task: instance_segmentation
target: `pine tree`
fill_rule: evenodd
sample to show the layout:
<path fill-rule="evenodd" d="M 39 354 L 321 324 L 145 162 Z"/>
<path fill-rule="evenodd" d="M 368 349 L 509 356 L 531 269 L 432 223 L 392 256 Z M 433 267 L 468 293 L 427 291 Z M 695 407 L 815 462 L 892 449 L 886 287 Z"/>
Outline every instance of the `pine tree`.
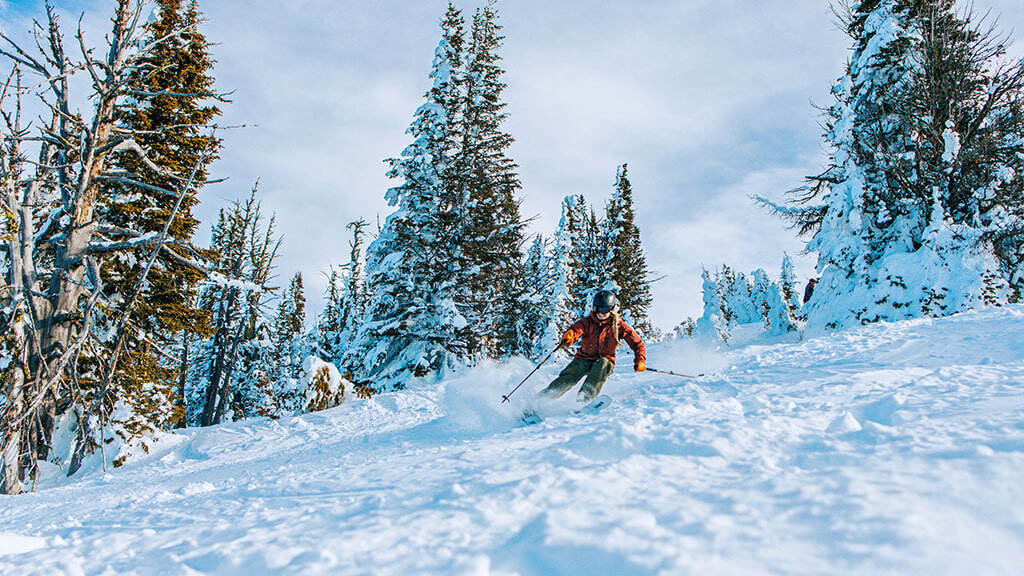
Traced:
<path fill-rule="evenodd" d="M 273 329 L 274 355 L 278 369 L 277 379 L 296 378 L 303 359 L 301 353 L 300 340 L 304 330 L 305 318 L 305 299 L 301 272 L 295 274 L 279 303 Z"/>
<path fill-rule="evenodd" d="M 236 357 L 236 368 L 231 386 L 230 415 L 231 419 L 236 421 L 255 417 L 278 417 L 289 412 L 287 405 L 290 398 L 287 394 L 289 390 L 288 383 L 282 383 L 280 377 L 280 369 L 275 348 L 272 320 L 261 314 L 254 318 L 252 330 L 247 332 L 238 346 Z"/>
<path fill-rule="evenodd" d="M 606 214 L 606 242 L 609 247 L 608 251 L 610 278 L 618 288 L 617 296 L 625 318 L 643 335 L 649 337 L 655 335 L 647 314 L 652 302 L 646 258 L 641 243 L 640 232 L 635 223 L 632 188 L 628 176 L 626 163 L 618 168 L 614 192 L 607 205 Z"/>
<path fill-rule="evenodd" d="M 702 270 L 702 287 L 704 308 L 702 316 L 695 321 L 692 333 L 695 337 L 708 342 L 720 340 L 727 343 L 730 336 L 729 327 L 730 323 L 728 318 L 723 312 L 726 306 L 722 297 L 720 275 L 716 274 L 714 280 L 708 270 Z"/>
<path fill-rule="evenodd" d="M 724 299 L 726 305 L 731 314 L 730 321 L 737 325 L 756 323 L 762 321 L 762 316 L 752 296 L 752 283 L 743 272 L 737 273 L 727 266 L 723 266 L 723 287 L 726 291 Z"/>
<path fill-rule="evenodd" d="M 364 230 L 368 223 L 361 219 L 349 223 L 346 227 L 352 231 L 352 239 L 350 243 L 350 249 L 349 262 L 346 267 L 346 274 L 338 321 L 338 328 L 342 345 L 346 346 L 350 344 L 356 332 L 364 317 L 367 299 L 364 274 L 363 239 L 365 234 Z M 341 358 L 340 348 L 335 357 Z"/>
<path fill-rule="evenodd" d="M 782 291 L 784 300 L 789 308 L 791 313 L 795 315 L 799 312 L 801 305 L 801 294 L 798 286 L 793 262 L 790 256 L 786 254 L 783 259 L 781 267 L 780 280 L 780 287 Z"/>
<path fill-rule="evenodd" d="M 539 346 L 543 350 L 555 344 L 566 329 L 579 318 L 578 308 L 573 298 L 573 292 L 576 282 L 573 260 L 574 247 L 578 241 L 580 221 L 580 208 L 586 206 L 582 196 L 568 196 L 563 199 L 559 224 L 555 234 L 549 262 L 551 284 L 547 298 L 548 306 L 548 322 Z"/>
<path fill-rule="evenodd" d="M 387 192 L 386 198 L 397 210 L 388 217 L 375 241 L 369 246 L 366 266 L 368 293 L 365 317 L 344 362 L 362 386 L 372 382 L 374 388 L 402 388 L 410 377 L 421 377 L 472 355 L 466 334 L 469 324 L 456 307 L 456 295 L 462 291 L 465 273 L 462 243 L 466 205 L 462 190 L 452 184 L 458 144 L 454 131 L 463 101 L 456 97 L 463 41 L 461 14 L 451 6 L 442 21 L 442 34 L 429 77 L 434 81 L 407 132 L 414 138 L 399 159 L 391 159 L 389 176 L 403 181 Z"/>
<path fill-rule="evenodd" d="M 492 0 L 474 14 L 466 66 L 461 150 L 457 166 L 457 176 L 466 202 L 466 225 L 462 240 L 466 294 L 461 308 L 469 321 L 469 346 L 472 353 L 497 357 L 509 354 L 517 339 L 512 327 L 516 318 L 521 315 L 524 292 L 522 263 L 523 223 L 519 212 L 520 202 L 516 195 L 521 186 L 516 164 L 506 153 L 514 138 L 501 127 L 507 117 L 501 95 L 505 87 L 498 51 L 504 38 Z"/>
<path fill-rule="evenodd" d="M 332 265 L 329 275 L 324 297 L 325 303 L 323 311 L 317 319 L 316 332 L 317 355 L 332 362 L 338 362 L 341 358 L 343 351 L 343 346 L 341 336 L 341 319 L 344 303 L 344 287 L 342 277 Z"/>
<path fill-rule="evenodd" d="M 690 338 L 694 336 L 696 328 L 696 321 L 691 317 L 689 317 L 675 327 L 666 337 L 667 340 L 680 340 L 683 338 Z"/>
<path fill-rule="evenodd" d="M 812 237 L 807 248 L 818 253 L 822 279 L 808 308 L 809 320 L 827 326 L 950 313 L 1018 298 L 1024 240 L 1021 185 L 1024 162 L 1024 62 L 1001 63 L 1005 45 L 970 22 L 971 16 L 959 17 L 951 0 L 883 0 L 854 4 L 845 21 L 855 47 L 845 75 L 833 90 L 837 102 L 828 111 L 825 140 L 833 149 L 830 167 L 797 193 L 792 206 L 779 211 Z"/>
<path fill-rule="evenodd" d="M 783 290 L 779 285 L 771 281 L 763 269 L 758 269 L 753 272 L 750 296 L 751 302 L 759 313 L 767 334 L 772 335 L 780 335 L 797 330 L 795 320 L 783 295 Z"/>
<path fill-rule="evenodd" d="M 143 42 L 156 44 L 142 59 L 129 77 L 133 95 L 120 110 L 119 128 L 146 150 L 147 163 L 131 150 L 112 155 L 112 168 L 132 174 L 134 179 L 150 187 L 115 182 L 104 187 L 98 221 L 111 238 L 123 237 L 124 231 L 159 234 L 170 215 L 177 199 L 157 189 L 178 191 L 193 172 L 195 182 L 205 182 L 209 164 L 216 158 L 222 142 L 207 132 L 220 112 L 216 105 L 209 43 L 197 28 L 201 19 L 195 1 L 158 0 L 156 17 L 147 24 Z M 153 386 L 171 400 L 177 394 L 179 361 L 166 359 L 161 350 L 178 348 L 181 340 L 209 335 L 209 312 L 194 306 L 201 272 L 167 254 L 158 257 L 133 308 L 130 327 L 125 336 L 124 351 L 116 382 L 123 395 L 135 404 L 147 403 Z M 106 260 L 101 267 L 106 299 L 114 304 L 110 318 L 138 283 L 146 261 L 129 254 L 118 254 Z M 200 222 L 191 213 L 198 200 L 199 185 L 189 188 L 167 232 L 173 241 L 169 249 L 186 258 L 209 256 L 192 241 Z"/>
<path fill-rule="evenodd" d="M 602 289 L 616 290 L 618 286 L 610 285 L 607 264 L 607 246 L 604 244 L 594 209 L 584 202 L 581 206 L 580 221 L 581 226 L 578 234 L 574 239 L 573 261 L 574 277 L 572 294 L 576 318 L 585 314 L 589 308 L 594 295 Z"/>
<path fill-rule="evenodd" d="M 534 359 L 542 359 L 553 345 L 550 338 L 549 325 L 557 313 L 553 304 L 553 293 L 554 281 L 550 259 L 550 241 L 538 233 L 534 238 L 528 251 L 524 268 L 526 281 L 527 292 L 524 303 L 522 316 L 518 319 L 517 328 L 521 339 L 516 348 L 523 354 Z"/>
<path fill-rule="evenodd" d="M 364 273 L 363 240 L 368 223 L 361 219 L 350 223 L 345 227 L 352 231 L 349 260 L 342 274 L 332 267 L 328 276 L 328 285 L 326 289 L 324 310 L 318 320 L 315 332 L 317 352 L 320 357 L 341 366 L 346 350 L 351 344 L 364 318 L 367 296 L 367 291 Z"/>
<path fill-rule="evenodd" d="M 563 214 L 560 224 L 557 241 L 567 263 L 565 288 L 567 296 L 560 320 L 564 330 L 586 312 L 591 293 L 595 290 L 592 283 L 594 237 L 589 218 L 591 211 L 583 195 L 567 196 L 563 203 Z"/>
<path fill-rule="evenodd" d="M 0 485 L 5 493 L 17 493 L 36 469 L 36 462 L 50 454 L 58 415 L 74 431 L 68 473 L 73 475 L 89 452 L 117 436 L 130 441 L 147 431 L 168 425 L 174 418 L 174 381 L 163 368 L 176 365 L 176 358 L 158 344 L 190 313 L 187 298 L 176 301 L 168 285 L 186 295 L 195 283 L 189 272 L 168 273 L 177 263 L 205 274 L 200 255 L 190 247 L 189 219 L 167 199 L 152 202 L 135 216 L 114 207 L 133 202 L 132 195 L 158 191 L 183 201 L 203 179 L 187 177 L 202 162 L 181 162 L 187 169 L 172 168 L 171 155 L 156 150 L 165 136 L 170 149 L 181 144 L 179 126 L 153 122 L 146 131 L 132 130 L 132 111 L 163 106 L 155 100 L 176 94 L 166 91 L 153 92 L 146 82 L 161 82 L 149 58 L 173 68 L 175 64 L 156 55 L 165 44 L 153 41 L 143 12 L 147 4 L 117 1 L 104 46 L 67 51 L 54 8 L 47 7 L 48 21 L 34 48 L 25 51 L 5 36 L 17 69 L 35 75 L 46 89 L 37 91 L 51 117 L 31 131 L 20 125 L 20 114 L 4 127 L 6 137 L 37 140 L 39 155 L 31 175 L 14 163 L 1 162 L 4 214 L 23 214 L 22 224 L 3 236 L 8 254 L 20 254 L 6 263 L 5 279 L 19 297 L 5 296 L 1 307 L 15 334 L 32 335 L 16 341 L 23 352 L 4 385 L 9 399 L 0 412 Z M 125 152 L 150 161 L 137 171 L 126 170 Z M 168 235 L 156 231 L 145 222 L 149 218 L 175 226 Z M 201 53 L 206 44 L 193 28 L 173 38 L 193 38 Z M 167 363 L 150 361 L 139 353 L 145 347 L 164 356 Z M 146 266 L 132 271 L 132 258 L 113 258 L 129 251 Z M 78 96 L 77 73 L 92 92 Z M 171 171 L 177 176 L 156 187 L 153 183 Z M 17 101 L 25 90 L 19 85 L 19 94 L 3 93 Z M 138 379 L 132 368 L 152 372 Z M 84 102 L 84 115 L 71 112 Z M 190 119 L 205 123 L 200 113 Z M 152 26 L 162 25 L 159 14 Z"/>
<path fill-rule="evenodd" d="M 719 304 L 719 308 L 718 313 L 724 322 L 730 327 L 739 324 L 736 311 L 733 309 L 736 299 L 734 292 L 737 286 L 737 276 L 733 270 L 727 265 L 723 265 L 721 270 L 715 272 L 713 279 L 713 287 L 717 295 L 716 300 Z"/>
<path fill-rule="evenodd" d="M 261 356 L 271 354 L 273 343 L 260 328 L 263 322 L 261 304 L 281 241 L 274 238 L 275 218 L 266 219 L 256 198 L 256 187 L 245 201 L 236 201 L 230 209 L 221 211 L 212 231 L 211 248 L 218 256 L 214 281 L 201 292 L 201 305 L 212 313 L 213 335 L 200 345 L 200 357 L 194 365 L 190 388 L 190 421 L 203 426 L 213 425 L 223 421 L 233 403 L 238 381 L 241 351 L 248 345 L 256 346 L 249 354 L 250 363 L 265 365 L 269 362 Z"/>
<path fill-rule="evenodd" d="M 257 327 L 254 338 L 247 339 L 243 345 L 242 366 L 246 368 L 239 376 L 234 403 L 246 406 L 256 406 L 256 413 L 268 411 L 264 406 L 272 406 L 274 413 L 292 414 L 300 409 L 304 392 L 300 384 L 303 363 L 311 351 L 304 333 L 305 319 L 305 299 L 301 273 L 296 273 L 280 297 L 276 313 L 270 322 L 260 317 L 256 318 Z M 252 374 L 266 371 L 270 376 L 271 386 L 268 390 L 263 379 L 253 379 Z M 238 420 L 240 408 L 236 408 L 234 416 Z M 263 367 L 268 359 L 271 365 Z"/>

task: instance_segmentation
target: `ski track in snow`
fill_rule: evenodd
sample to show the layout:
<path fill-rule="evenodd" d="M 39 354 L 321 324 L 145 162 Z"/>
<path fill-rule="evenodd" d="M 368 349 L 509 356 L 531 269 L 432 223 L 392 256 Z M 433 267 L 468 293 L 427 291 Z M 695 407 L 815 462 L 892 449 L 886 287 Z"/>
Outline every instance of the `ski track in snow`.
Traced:
<path fill-rule="evenodd" d="M 879 324 L 795 342 L 749 344 L 723 353 L 698 353 L 686 343 L 654 344 L 649 352 L 652 367 L 718 371 L 695 381 L 631 370 L 628 352 L 603 390 L 616 400 L 598 415 L 570 416 L 574 393 L 543 407 L 543 423 L 516 428 L 516 415 L 561 366 L 547 366 L 504 407 L 497 402 L 530 368 L 525 362 L 486 365 L 446 382 L 348 403 L 333 410 L 278 421 L 256 420 L 168 435 L 146 456 L 108 473 L 94 467 L 70 480 L 49 469 L 36 492 L 1 500 L 0 574 L 48 575 L 107 574 L 703 574 L 1019 574 L 1024 555 L 1024 306 L 945 318 Z"/>

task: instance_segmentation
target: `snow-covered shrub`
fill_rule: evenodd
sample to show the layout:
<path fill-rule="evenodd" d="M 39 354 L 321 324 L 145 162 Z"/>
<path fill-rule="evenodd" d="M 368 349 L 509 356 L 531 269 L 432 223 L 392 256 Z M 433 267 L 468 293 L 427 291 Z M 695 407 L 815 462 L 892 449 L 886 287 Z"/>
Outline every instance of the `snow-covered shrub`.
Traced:
<path fill-rule="evenodd" d="M 110 414 L 109 421 L 90 428 L 94 433 L 104 435 L 105 449 L 113 458 L 112 462 L 115 467 L 122 466 L 132 455 L 148 453 L 155 434 L 161 431 L 171 429 L 180 417 L 180 411 L 173 400 L 173 392 L 165 387 L 150 383 L 144 383 L 141 387 L 128 389 L 121 392 Z"/>
<path fill-rule="evenodd" d="M 826 268 L 813 298 L 806 307 L 808 318 L 829 328 L 834 328 L 884 320 L 896 320 L 927 316 L 942 316 L 1008 301 L 1011 287 L 1002 275 L 996 258 L 981 242 L 973 241 L 954 231 L 951 227 L 944 226 L 934 231 L 920 248 L 912 252 L 898 252 L 886 255 L 854 277 L 847 276 L 835 268 Z"/>
<path fill-rule="evenodd" d="M 335 366 L 316 357 L 308 356 L 303 363 L 303 372 L 302 379 L 304 390 L 301 412 L 306 413 L 324 410 L 339 405 L 344 402 L 346 385 L 352 385 L 342 377 Z"/>

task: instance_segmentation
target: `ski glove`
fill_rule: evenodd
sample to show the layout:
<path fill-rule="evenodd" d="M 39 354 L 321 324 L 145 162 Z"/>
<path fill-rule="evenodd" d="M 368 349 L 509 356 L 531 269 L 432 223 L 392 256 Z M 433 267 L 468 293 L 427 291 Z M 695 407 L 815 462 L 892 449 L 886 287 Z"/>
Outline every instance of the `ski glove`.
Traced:
<path fill-rule="evenodd" d="M 561 346 L 566 347 L 571 345 L 578 339 L 573 333 L 569 332 L 562 336 L 561 342 Z"/>
<path fill-rule="evenodd" d="M 634 367 L 636 372 L 642 372 L 646 370 L 646 366 L 645 362 L 641 361 L 635 363 Z"/>

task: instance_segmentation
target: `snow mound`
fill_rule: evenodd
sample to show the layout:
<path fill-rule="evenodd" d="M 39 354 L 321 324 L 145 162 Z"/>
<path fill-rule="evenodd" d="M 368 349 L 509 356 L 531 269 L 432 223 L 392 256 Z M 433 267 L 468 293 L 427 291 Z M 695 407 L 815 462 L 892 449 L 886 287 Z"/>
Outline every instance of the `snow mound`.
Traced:
<path fill-rule="evenodd" d="M 0 557 L 21 554 L 44 548 L 46 544 L 44 538 L 25 536 L 12 533 L 0 532 Z"/>
<path fill-rule="evenodd" d="M 863 429 L 860 423 L 851 413 L 847 411 L 833 421 L 829 426 L 827 430 L 829 432 L 838 434 L 842 434 L 861 431 Z"/>

